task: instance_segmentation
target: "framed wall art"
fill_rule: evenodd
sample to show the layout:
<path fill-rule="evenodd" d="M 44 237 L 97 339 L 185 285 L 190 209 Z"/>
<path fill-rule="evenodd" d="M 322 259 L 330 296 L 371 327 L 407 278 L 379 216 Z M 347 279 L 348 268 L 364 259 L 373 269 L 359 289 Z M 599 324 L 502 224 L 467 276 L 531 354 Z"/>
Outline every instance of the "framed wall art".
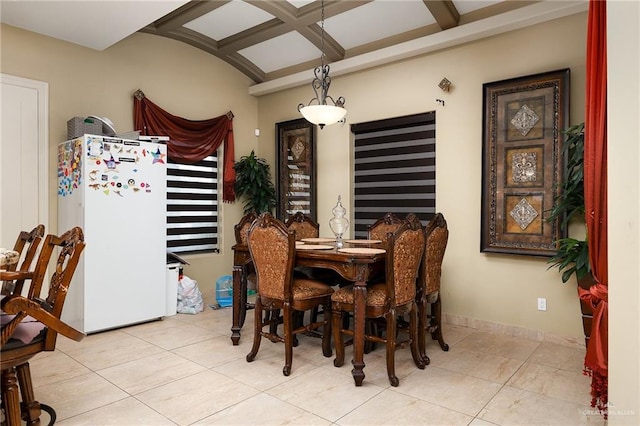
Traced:
<path fill-rule="evenodd" d="M 553 256 L 557 250 L 557 240 L 562 237 L 558 221 L 551 223 L 546 222 L 547 211 L 551 208 L 562 177 L 562 154 L 563 130 L 568 127 L 570 69 L 563 69 L 555 71 L 483 84 L 483 150 L 481 228 L 481 252 L 487 252 L 542 256 Z"/>
<path fill-rule="evenodd" d="M 281 220 L 285 221 L 299 210 L 316 221 L 316 181 L 315 158 L 315 125 L 302 118 L 276 124 L 277 162 L 277 174 L 278 178 L 277 187 L 278 200 L 277 211 L 277 217 Z"/>

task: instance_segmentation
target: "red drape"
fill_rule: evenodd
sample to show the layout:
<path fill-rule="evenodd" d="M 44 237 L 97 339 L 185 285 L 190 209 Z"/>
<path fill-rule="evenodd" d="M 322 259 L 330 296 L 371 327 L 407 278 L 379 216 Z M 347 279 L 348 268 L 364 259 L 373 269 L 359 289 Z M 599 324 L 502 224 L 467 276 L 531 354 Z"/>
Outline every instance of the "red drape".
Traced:
<path fill-rule="evenodd" d="M 234 186 L 235 182 L 234 157 L 233 116 L 231 112 L 221 116 L 205 120 L 193 121 L 170 114 L 149 100 L 140 89 L 134 93 L 134 129 L 140 131 L 142 135 L 169 136 L 168 155 L 172 160 L 190 163 L 197 162 L 214 153 L 224 141 L 223 182 L 223 202 L 235 202 Z"/>
<path fill-rule="evenodd" d="M 584 166 L 585 206 L 589 253 L 589 258 L 596 283 L 590 291 L 580 290 L 580 297 L 591 302 L 594 312 L 591 334 L 585 359 L 585 374 L 592 376 L 592 406 L 598 408 L 607 416 L 608 388 L 608 266 L 607 239 L 607 141 L 606 137 L 607 109 L 606 99 L 607 93 L 606 14 L 606 0 L 590 0 L 589 6 L 587 44 L 587 73 Z"/>

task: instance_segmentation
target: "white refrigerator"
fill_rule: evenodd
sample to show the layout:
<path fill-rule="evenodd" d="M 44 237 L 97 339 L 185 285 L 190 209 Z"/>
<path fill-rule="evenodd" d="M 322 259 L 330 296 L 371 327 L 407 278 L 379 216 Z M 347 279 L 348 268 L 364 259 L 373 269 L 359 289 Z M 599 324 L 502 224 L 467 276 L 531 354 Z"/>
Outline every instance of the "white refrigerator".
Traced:
<path fill-rule="evenodd" d="M 58 229 L 61 233 L 74 226 L 80 226 L 84 231 L 86 246 L 70 287 L 61 319 L 79 330 L 90 333 L 165 317 L 167 310 L 166 244 L 166 144 L 91 135 L 84 136 L 61 143 L 58 147 Z"/>

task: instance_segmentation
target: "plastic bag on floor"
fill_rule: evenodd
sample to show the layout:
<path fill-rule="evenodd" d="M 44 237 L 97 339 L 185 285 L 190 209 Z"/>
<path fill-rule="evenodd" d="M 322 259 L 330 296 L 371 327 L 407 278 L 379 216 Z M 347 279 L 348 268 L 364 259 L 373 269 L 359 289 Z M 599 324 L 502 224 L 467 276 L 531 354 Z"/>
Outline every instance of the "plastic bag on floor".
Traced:
<path fill-rule="evenodd" d="M 177 307 L 177 312 L 187 314 L 195 314 L 204 310 L 204 302 L 202 294 L 198 287 L 197 282 L 184 275 L 178 282 Z"/>

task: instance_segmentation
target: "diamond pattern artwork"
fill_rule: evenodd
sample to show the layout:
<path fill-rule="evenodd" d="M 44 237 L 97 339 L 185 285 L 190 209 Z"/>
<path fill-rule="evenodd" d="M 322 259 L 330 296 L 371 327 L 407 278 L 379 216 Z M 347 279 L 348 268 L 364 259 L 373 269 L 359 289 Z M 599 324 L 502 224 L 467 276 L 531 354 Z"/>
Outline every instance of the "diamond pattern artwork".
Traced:
<path fill-rule="evenodd" d="M 529 132 L 541 118 L 530 108 L 525 104 L 524 104 L 511 120 L 511 124 L 520 132 L 522 136 L 526 136 Z"/>
<path fill-rule="evenodd" d="M 523 197 L 518 204 L 511 210 L 510 215 L 516 222 L 522 230 L 525 230 L 538 215 L 539 214 L 533 206 Z"/>
<path fill-rule="evenodd" d="M 295 142 L 292 144 L 291 148 L 291 152 L 293 156 L 294 161 L 299 161 L 305 149 L 305 144 L 299 139 L 301 138 L 297 138 Z"/>
<path fill-rule="evenodd" d="M 537 174 L 536 170 L 537 166 L 537 152 L 520 152 L 518 153 L 514 153 L 512 157 L 512 167 L 513 181 L 521 183 L 526 182 L 535 182 L 537 179 Z"/>

